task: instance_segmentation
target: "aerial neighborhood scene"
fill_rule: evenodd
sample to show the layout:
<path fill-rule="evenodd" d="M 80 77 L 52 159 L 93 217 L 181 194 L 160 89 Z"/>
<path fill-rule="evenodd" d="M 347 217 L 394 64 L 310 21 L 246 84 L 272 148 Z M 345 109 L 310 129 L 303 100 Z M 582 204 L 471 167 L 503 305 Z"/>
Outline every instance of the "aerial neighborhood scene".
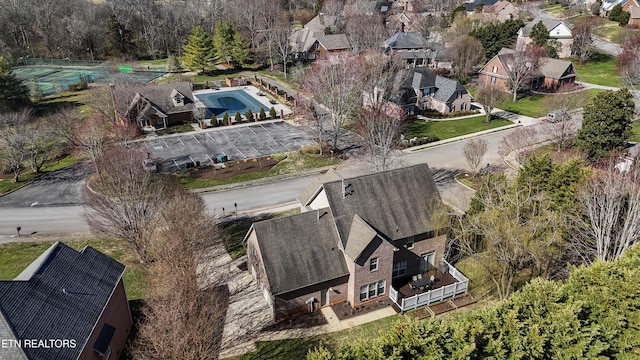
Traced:
<path fill-rule="evenodd" d="M 640 0 L 126 0 L 0 0 L 0 360 L 45 359 L 295 359 L 639 359 L 640 355 L 640 162 Z"/>

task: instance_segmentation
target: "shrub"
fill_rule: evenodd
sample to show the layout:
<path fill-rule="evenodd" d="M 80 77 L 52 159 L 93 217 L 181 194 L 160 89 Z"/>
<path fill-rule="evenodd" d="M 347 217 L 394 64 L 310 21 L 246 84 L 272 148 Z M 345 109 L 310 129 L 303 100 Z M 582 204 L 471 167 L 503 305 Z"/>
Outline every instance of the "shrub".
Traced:
<path fill-rule="evenodd" d="M 435 118 L 439 118 L 443 117 L 443 114 L 437 110 L 433 109 L 424 109 L 426 110 L 422 110 L 420 114 L 425 117 Z"/>
<path fill-rule="evenodd" d="M 68 85 L 69 90 L 72 91 L 80 91 L 88 88 L 88 84 L 86 82 L 82 81 L 81 80 L 80 82 L 73 84 Z"/>
<path fill-rule="evenodd" d="M 259 114 L 259 119 L 261 120 L 265 120 L 266 118 L 266 114 L 263 107 L 262 109 L 261 107 Z"/>
<path fill-rule="evenodd" d="M 253 121 L 254 117 L 252 112 L 251 109 L 248 109 L 245 114 L 245 117 L 247 121 Z"/>
<path fill-rule="evenodd" d="M 240 123 L 242 120 L 242 115 L 238 112 L 236 112 L 235 117 L 234 119 L 236 123 Z"/>
<path fill-rule="evenodd" d="M 225 111 L 223 115 L 223 124 L 226 125 L 229 123 L 229 116 L 228 112 Z"/>
<path fill-rule="evenodd" d="M 275 119 L 277 115 L 277 113 L 274 107 L 271 107 L 269 111 L 269 114 L 272 119 Z"/>

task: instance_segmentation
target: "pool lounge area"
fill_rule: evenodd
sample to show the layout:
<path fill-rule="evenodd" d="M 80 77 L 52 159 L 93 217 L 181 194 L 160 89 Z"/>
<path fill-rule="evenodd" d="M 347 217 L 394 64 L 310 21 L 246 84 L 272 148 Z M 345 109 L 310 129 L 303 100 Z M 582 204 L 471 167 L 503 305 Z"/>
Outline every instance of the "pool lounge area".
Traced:
<path fill-rule="evenodd" d="M 217 90 L 213 89 L 193 91 L 193 94 L 196 99 L 196 106 L 206 108 L 205 119 L 210 119 L 214 117 L 218 119 L 222 118 L 225 110 L 232 119 L 238 112 L 242 115 L 244 115 L 249 108 L 255 114 L 259 114 L 260 109 L 264 109 L 266 115 L 273 106 L 279 115 L 282 110 L 285 116 L 293 112 L 290 109 L 279 102 L 273 101 L 263 94 L 260 90 L 253 86 L 238 87 L 222 88 Z"/>

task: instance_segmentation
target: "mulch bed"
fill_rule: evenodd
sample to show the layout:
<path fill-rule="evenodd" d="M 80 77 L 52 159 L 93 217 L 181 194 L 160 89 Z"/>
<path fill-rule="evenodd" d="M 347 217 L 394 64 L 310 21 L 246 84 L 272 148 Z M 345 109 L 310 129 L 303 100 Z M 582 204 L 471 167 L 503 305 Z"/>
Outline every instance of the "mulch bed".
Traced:
<path fill-rule="evenodd" d="M 269 326 L 262 329 L 264 331 L 276 331 L 290 329 L 303 329 L 316 326 L 327 324 L 327 321 L 321 311 L 318 310 L 311 313 L 306 313 L 290 318 Z"/>
<path fill-rule="evenodd" d="M 279 162 L 271 157 L 263 157 L 261 158 L 225 162 L 225 168 L 217 168 L 217 165 L 211 165 L 203 167 L 191 169 L 189 171 L 189 177 L 196 179 L 206 179 L 225 180 L 235 176 L 243 174 L 268 171 Z"/>
<path fill-rule="evenodd" d="M 383 300 L 376 301 L 354 309 L 350 305 L 345 302 L 343 302 L 330 306 L 340 321 L 356 316 L 364 314 L 393 305 L 391 299 L 381 299 Z"/>

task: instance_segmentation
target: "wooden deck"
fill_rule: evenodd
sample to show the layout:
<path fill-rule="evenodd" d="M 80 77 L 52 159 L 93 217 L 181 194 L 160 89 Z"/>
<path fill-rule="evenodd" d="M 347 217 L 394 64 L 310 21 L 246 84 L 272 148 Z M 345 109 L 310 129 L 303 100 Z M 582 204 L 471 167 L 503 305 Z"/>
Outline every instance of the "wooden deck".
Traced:
<path fill-rule="evenodd" d="M 440 272 L 436 270 L 434 274 L 434 271 L 423 274 L 422 276 L 428 278 L 433 274 L 435 277 L 435 284 L 431 287 L 422 291 L 419 289 L 412 289 L 409 284 L 412 280 L 411 276 L 406 278 L 394 281 L 393 286 L 394 288 L 399 289 L 400 294 L 404 297 L 409 297 L 432 290 L 440 288 L 457 282 L 457 280 L 451 275 L 449 273 L 445 274 Z"/>

